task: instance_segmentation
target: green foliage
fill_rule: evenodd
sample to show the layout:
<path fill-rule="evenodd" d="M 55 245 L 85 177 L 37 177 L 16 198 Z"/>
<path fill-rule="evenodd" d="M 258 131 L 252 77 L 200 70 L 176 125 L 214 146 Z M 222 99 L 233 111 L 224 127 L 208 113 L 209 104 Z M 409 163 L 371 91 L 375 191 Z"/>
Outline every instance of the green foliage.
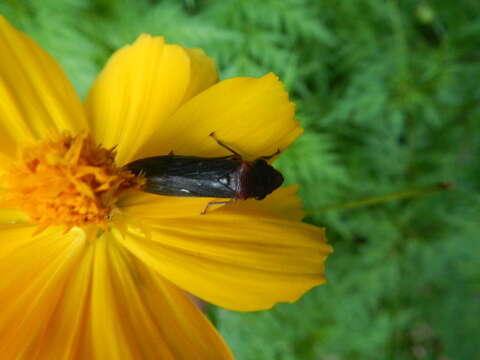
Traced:
<path fill-rule="evenodd" d="M 477 0 L 400 1 L 362 0 L 354 1 L 310 0 L 191 0 L 177 1 L 41 0 L 21 1 L 8 0 L 0 3 L 0 10 L 8 19 L 31 35 L 61 62 L 80 94 L 84 95 L 110 54 L 143 32 L 165 35 L 169 41 L 205 49 L 216 60 L 223 78 L 241 75 L 259 76 L 272 70 L 281 77 L 291 93 L 307 133 L 277 161 L 289 182 L 302 184 L 301 193 L 310 214 L 308 220 L 326 227 L 336 253 L 327 262 L 328 284 L 313 290 L 295 304 L 282 304 L 267 312 L 244 314 L 213 308 L 212 317 L 240 360 L 280 359 L 479 359 L 478 336 L 480 329 L 480 243 L 478 239 L 480 204 L 479 185 L 480 105 L 480 6 Z M 450 192 L 358 209 L 318 213 L 315 209 L 327 204 L 354 200 L 440 181 L 454 182 L 456 188 Z"/>

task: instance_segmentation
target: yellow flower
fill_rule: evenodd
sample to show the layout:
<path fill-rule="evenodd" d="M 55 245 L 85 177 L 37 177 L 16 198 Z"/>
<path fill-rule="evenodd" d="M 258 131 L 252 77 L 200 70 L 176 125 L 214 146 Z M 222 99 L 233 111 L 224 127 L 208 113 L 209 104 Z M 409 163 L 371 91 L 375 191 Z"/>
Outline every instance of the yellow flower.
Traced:
<path fill-rule="evenodd" d="M 243 311 L 267 309 L 279 302 L 293 302 L 309 289 L 324 282 L 323 264 L 331 249 L 325 242 L 323 229 L 301 223 L 302 212 L 293 187 L 280 188 L 262 201 L 246 200 L 199 215 L 209 199 L 156 196 L 135 190 L 139 180 L 120 167 L 131 161 L 148 156 L 174 153 L 210 157 L 228 154 L 208 136 L 213 131 L 233 148 L 247 151 L 246 157 L 251 159 L 287 148 L 302 130 L 294 119 L 294 107 L 276 76 L 269 74 L 261 78 L 236 78 L 218 82 L 214 63 L 200 50 L 165 44 L 164 39 L 143 35 L 132 45 L 124 47 L 113 55 L 82 104 L 58 64 L 29 38 L 0 18 L 0 274 L 0 353 L 2 359 L 226 359 L 232 356 L 220 336 L 183 291 L 224 308 Z"/>

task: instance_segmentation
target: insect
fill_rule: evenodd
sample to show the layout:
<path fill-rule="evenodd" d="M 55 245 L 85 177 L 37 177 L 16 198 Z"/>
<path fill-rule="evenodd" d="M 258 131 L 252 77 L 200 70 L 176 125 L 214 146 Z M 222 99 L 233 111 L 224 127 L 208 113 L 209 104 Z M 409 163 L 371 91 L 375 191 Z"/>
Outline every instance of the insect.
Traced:
<path fill-rule="evenodd" d="M 200 197 L 231 198 L 227 201 L 209 202 L 200 214 L 205 214 L 209 206 L 214 205 L 227 204 L 239 200 L 254 198 L 260 201 L 282 184 L 284 180 L 282 174 L 269 165 L 267 161 L 278 154 L 280 150 L 269 156 L 262 156 L 253 161 L 245 161 L 242 156 L 217 138 L 213 132 L 209 135 L 216 141 L 218 145 L 230 151 L 232 155 L 212 158 L 174 155 L 172 151 L 169 155 L 150 157 L 136 160 L 126 165 L 127 169 L 137 175 L 141 174 L 146 180 L 142 189 L 146 192 L 162 195 L 188 197 Z"/>

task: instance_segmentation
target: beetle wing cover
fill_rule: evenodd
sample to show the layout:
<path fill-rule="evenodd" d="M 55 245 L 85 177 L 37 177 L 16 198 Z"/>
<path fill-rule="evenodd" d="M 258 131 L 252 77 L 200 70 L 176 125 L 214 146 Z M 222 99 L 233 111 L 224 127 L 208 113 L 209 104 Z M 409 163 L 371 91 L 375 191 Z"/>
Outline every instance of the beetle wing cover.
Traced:
<path fill-rule="evenodd" d="M 137 160 L 127 165 L 128 169 L 136 174 L 141 174 L 148 180 L 144 186 L 144 191 L 162 195 L 200 197 L 210 197 L 231 198 L 235 197 L 235 191 L 218 180 L 227 177 L 235 172 L 241 164 L 241 160 L 236 159 L 232 157 L 212 158 L 205 158 L 189 156 L 181 156 L 169 155 L 148 158 Z"/>

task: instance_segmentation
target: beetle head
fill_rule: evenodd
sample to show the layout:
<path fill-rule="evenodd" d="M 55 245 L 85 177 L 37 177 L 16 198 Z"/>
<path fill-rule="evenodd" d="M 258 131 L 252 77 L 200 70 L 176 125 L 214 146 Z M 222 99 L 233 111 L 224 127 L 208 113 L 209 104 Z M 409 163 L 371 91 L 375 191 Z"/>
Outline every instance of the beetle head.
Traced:
<path fill-rule="evenodd" d="M 247 184 L 250 197 L 254 197 L 255 199 L 260 200 L 264 198 L 276 189 L 283 183 L 284 179 L 281 173 L 276 170 L 263 159 L 258 159 L 252 163 L 248 176 Z"/>

